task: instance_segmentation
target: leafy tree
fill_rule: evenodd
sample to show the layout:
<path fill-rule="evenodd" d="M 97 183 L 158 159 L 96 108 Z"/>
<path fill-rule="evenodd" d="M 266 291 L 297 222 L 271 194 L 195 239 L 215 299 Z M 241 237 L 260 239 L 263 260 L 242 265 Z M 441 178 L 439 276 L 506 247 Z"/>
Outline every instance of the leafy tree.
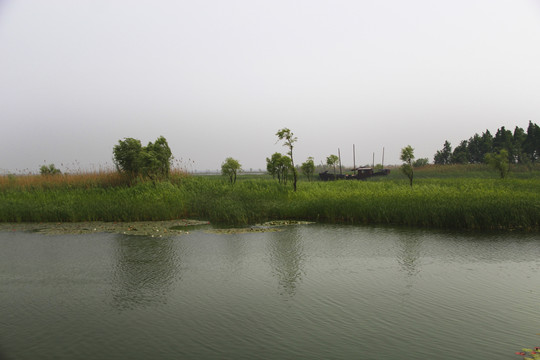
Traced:
<path fill-rule="evenodd" d="M 447 141 L 446 140 L 444 144 L 442 150 L 437 151 L 434 157 L 434 163 L 438 165 L 443 165 L 450 164 L 451 160 L 452 153 L 452 149 L 451 144 Z"/>
<path fill-rule="evenodd" d="M 505 178 L 509 171 L 509 167 L 508 152 L 506 149 L 502 149 L 498 154 L 491 153 L 486 155 L 486 162 L 496 170 L 499 171 L 501 178 Z"/>
<path fill-rule="evenodd" d="M 221 171 L 223 176 L 228 176 L 231 183 L 231 184 L 235 184 L 237 176 L 237 172 L 241 171 L 241 166 L 239 162 L 231 157 L 227 157 L 221 166 Z"/>
<path fill-rule="evenodd" d="M 297 172 L 294 163 L 293 156 L 293 152 L 294 144 L 297 140 L 297 136 L 296 138 L 289 128 L 284 128 L 279 130 L 276 134 L 279 140 L 283 140 L 284 142 L 283 146 L 290 148 L 288 154 L 290 158 L 291 162 L 291 169 L 293 173 L 293 186 L 295 192 L 297 189 Z"/>
<path fill-rule="evenodd" d="M 159 136 L 153 144 L 150 141 L 145 150 L 152 155 L 156 160 L 156 164 L 151 171 L 163 177 L 167 177 L 170 173 L 170 169 L 172 158 L 172 152 L 170 149 L 166 140 L 163 136 Z"/>
<path fill-rule="evenodd" d="M 48 166 L 46 165 L 41 166 L 40 169 L 40 174 L 44 176 L 51 175 L 56 175 L 61 174 L 61 171 L 60 170 L 56 168 L 54 164 L 49 164 Z"/>
<path fill-rule="evenodd" d="M 308 158 L 303 164 L 302 162 L 301 168 L 302 172 L 306 175 L 309 181 L 311 181 L 313 175 L 315 170 L 314 158 L 312 157 L 308 157 Z"/>
<path fill-rule="evenodd" d="M 524 151 L 523 145 L 526 139 L 526 134 L 524 130 L 520 127 L 516 126 L 514 130 L 513 137 L 513 146 L 514 162 L 521 164 L 526 163 L 526 155 Z"/>
<path fill-rule="evenodd" d="M 288 157 L 276 152 L 270 158 L 266 158 L 267 164 L 267 172 L 273 176 L 273 178 L 278 178 L 278 182 L 286 185 L 289 174 L 290 169 L 291 171 L 291 159 Z"/>
<path fill-rule="evenodd" d="M 142 151 L 142 146 L 140 140 L 132 138 L 126 138 L 122 141 L 120 139 L 118 144 L 114 146 L 113 150 L 114 162 L 118 171 L 126 173 L 133 177 L 137 176 L 139 172 L 140 166 L 140 155 Z"/>
<path fill-rule="evenodd" d="M 537 124 L 533 124 L 530 120 L 528 125 L 526 137 L 523 143 L 523 152 L 527 155 L 531 162 L 536 162 L 540 156 L 540 128 Z"/>
<path fill-rule="evenodd" d="M 416 168 L 425 166 L 429 164 L 429 159 L 427 158 L 419 158 L 413 162 L 413 167 L 415 167 Z"/>
<path fill-rule="evenodd" d="M 493 140 L 493 152 L 499 152 L 504 149 L 506 150 L 509 157 L 509 161 L 513 163 L 515 160 L 514 148 L 513 139 L 513 135 L 510 130 L 506 130 L 504 126 L 498 129 L 496 134 Z"/>
<path fill-rule="evenodd" d="M 402 147 L 400 159 L 405 163 L 403 164 L 402 164 L 400 168 L 403 173 L 409 178 L 411 189 L 413 185 L 414 170 L 413 169 L 413 161 L 415 157 L 414 154 L 414 149 L 409 145 L 403 148 Z"/>
<path fill-rule="evenodd" d="M 516 126 L 513 132 L 503 127 L 499 128 L 494 137 L 487 129 L 481 136 L 477 134 L 467 140 L 463 140 L 460 144 L 453 152 L 447 140 L 443 150 L 437 151 L 434 157 L 435 164 L 459 163 L 461 164 L 472 163 L 481 163 L 485 162 L 486 155 L 490 153 L 498 153 L 503 149 L 507 151 L 509 163 L 515 163 L 524 164 L 529 166 L 540 158 L 540 127 L 530 121 L 526 132 L 521 128 Z"/>
<path fill-rule="evenodd" d="M 468 162 L 476 164 L 484 163 L 485 155 L 493 151 L 493 138 L 488 129 L 482 135 L 476 134 L 468 140 L 467 145 L 466 153 L 468 157 Z M 463 160 L 463 157 L 460 159 Z"/>
<path fill-rule="evenodd" d="M 278 164 L 282 156 L 282 154 L 275 152 L 270 158 L 266 158 L 267 166 L 267 173 L 271 175 L 274 179 L 279 176 L 278 169 Z"/>
<path fill-rule="evenodd" d="M 143 147 L 139 155 L 138 164 L 138 171 L 143 177 L 152 179 L 161 178 L 167 178 L 170 172 L 170 164 L 172 156 L 172 153 L 165 139 L 161 136 L 153 143 L 149 142 L 147 146 Z"/>
<path fill-rule="evenodd" d="M 160 136 L 154 143 L 150 142 L 146 147 L 142 147 L 140 140 L 129 138 L 120 141 L 113 149 L 114 162 L 118 171 L 126 173 L 131 177 L 140 176 L 144 178 L 149 178 L 153 180 L 160 178 L 167 178 L 170 172 L 170 166 L 172 159 L 172 153 L 164 137 Z"/>
<path fill-rule="evenodd" d="M 468 142 L 467 140 L 463 140 L 454 150 L 451 157 L 451 163 L 456 164 L 465 164 L 469 163 L 470 159 L 469 153 L 468 150 Z"/>
<path fill-rule="evenodd" d="M 482 134 L 481 139 L 481 144 L 480 148 L 483 155 L 485 158 L 485 155 L 492 152 L 493 150 L 493 137 L 487 128 L 486 131 Z"/>
<path fill-rule="evenodd" d="M 286 185 L 288 181 L 290 176 L 289 172 L 291 172 L 296 175 L 296 170 L 297 169 L 293 168 L 291 159 L 287 156 L 282 156 L 278 164 L 278 171 L 280 178 L 280 182 Z"/>
<path fill-rule="evenodd" d="M 326 164 L 329 166 L 333 166 L 334 172 L 334 177 L 336 174 L 336 165 L 339 160 L 339 157 L 335 155 L 331 154 L 333 155 L 329 155 L 326 159 Z"/>
<path fill-rule="evenodd" d="M 482 151 L 482 139 L 480 135 L 476 134 L 468 140 L 467 152 L 469 155 L 469 161 L 472 163 L 482 163 L 484 160 L 485 155 Z"/>

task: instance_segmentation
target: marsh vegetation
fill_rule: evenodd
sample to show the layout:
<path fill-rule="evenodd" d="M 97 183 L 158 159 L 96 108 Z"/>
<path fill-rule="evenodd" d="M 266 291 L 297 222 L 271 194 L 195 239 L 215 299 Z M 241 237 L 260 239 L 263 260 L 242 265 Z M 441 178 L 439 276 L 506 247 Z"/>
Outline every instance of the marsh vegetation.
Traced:
<path fill-rule="evenodd" d="M 230 157 L 222 164 L 222 177 L 189 175 L 171 166 L 173 156 L 165 138 L 161 137 L 144 147 L 139 140 L 130 138 L 120 140 L 113 150 L 116 171 L 72 174 L 56 172 L 53 164 L 41 171 L 41 175 L 0 176 L 0 222 L 78 222 L 93 221 L 112 222 L 157 221 L 191 218 L 219 224 L 242 226 L 278 220 L 311 221 L 334 223 L 369 224 L 388 224 L 420 227 L 476 229 L 538 230 L 540 225 L 540 166 L 538 162 L 540 127 L 531 123 L 527 132 L 515 130 L 522 135 L 519 142 L 511 142 L 509 132 L 499 131 L 493 141 L 493 149 L 485 157 L 491 165 L 477 163 L 426 165 L 427 161 L 415 162 L 412 146 L 402 148 L 401 160 L 405 163 L 400 167 L 408 180 L 395 169 L 387 176 L 360 181 L 312 182 L 312 176 L 317 170 L 311 157 L 297 169 L 293 160 L 293 150 L 298 138 L 286 127 L 276 133 L 279 142 L 288 149 L 287 155 L 276 153 L 266 159 L 268 175 L 249 176 L 240 174 L 241 168 L 239 161 Z M 521 157 L 508 155 L 510 145 L 517 149 L 518 145 L 522 146 Z M 338 157 L 330 154 L 326 165 L 335 168 Z M 508 138 L 507 144 L 501 141 L 503 134 Z M 287 185 L 287 179 L 292 181 L 292 187 Z M 415 183 L 413 188 L 413 167 Z"/>
<path fill-rule="evenodd" d="M 424 227 L 478 229 L 538 229 L 540 224 L 540 171 L 513 167 L 509 178 L 502 179 L 486 165 L 449 165 L 421 167 L 415 171 L 415 186 L 411 188 L 406 178 L 396 170 L 387 177 L 363 181 L 310 182 L 307 178 L 299 177 L 298 192 L 274 180 L 270 176 L 240 175 L 235 186 L 230 186 L 228 179 L 214 176 L 192 176 L 173 171 L 166 181 L 139 181 L 134 183 L 121 174 L 110 172 L 72 175 L 40 176 L 0 176 L 0 222 L 151 221 L 190 218 L 231 225 L 246 225 L 281 219 L 314 221 L 331 223 L 386 224 Z"/>

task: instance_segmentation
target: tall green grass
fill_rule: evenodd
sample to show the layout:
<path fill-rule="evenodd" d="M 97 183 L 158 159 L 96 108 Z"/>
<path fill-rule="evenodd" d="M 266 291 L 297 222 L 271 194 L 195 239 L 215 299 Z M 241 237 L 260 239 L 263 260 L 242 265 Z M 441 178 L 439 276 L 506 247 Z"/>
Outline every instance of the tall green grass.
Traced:
<path fill-rule="evenodd" d="M 283 186 L 268 178 L 240 178 L 233 187 L 225 179 L 216 176 L 198 177 L 178 176 L 167 182 L 141 182 L 129 186 L 125 184 L 106 186 L 96 184 L 92 186 L 35 186 L 25 187 L 4 185 L 0 187 L 0 222 L 11 222 L 124 221 L 176 219 L 189 217 L 229 225 L 247 225 L 269 220 L 284 219 L 363 224 L 391 224 L 424 227 L 474 229 L 517 229 L 538 230 L 540 226 L 540 178 L 533 174 L 525 178 L 497 179 L 495 173 L 492 178 L 470 177 L 421 177 L 415 180 L 412 190 L 404 177 L 387 178 L 371 181 L 299 182 L 297 192 L 293 192 L 291 186 Z"/>
<path fill-rule="evenodd" d="M 170 183 L 164 183 L 143 183 L 130 187 L 116 187 L 104 189 L 97 187 L 86 189 L 77 188 L 67 189 L 5 191 L 0 194 L 0 222 L 64 222 L 87 221 L 134 221 L 172 219 L 186 216 L 185 203 L 178 188 Z"/>

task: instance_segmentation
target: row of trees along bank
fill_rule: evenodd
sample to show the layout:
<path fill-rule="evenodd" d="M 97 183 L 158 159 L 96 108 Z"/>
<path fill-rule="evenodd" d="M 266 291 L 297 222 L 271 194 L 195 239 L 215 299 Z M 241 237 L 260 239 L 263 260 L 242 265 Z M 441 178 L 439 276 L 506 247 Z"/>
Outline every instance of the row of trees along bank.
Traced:
<path fill-rule="evenodd" d="M 443 148 L 434 155 L 434 163 L 438 165 L 488 163 L 500 172 L 501 177 L 505 177 L 508 170 L 508 163 L 515 164 L 533 164 L 540 159 L 540 127 L 536 124 L 530 122 L 526 133 L 521 127 L 516 127 L 513 133 L 501 126 L 493 137 L 488 130 L 480 135 L 476 134 L 468 140 L 464 140 L 453 151 L 450 142 L 445 141 Z M 161 135 L 154 143 L 149 142 L 147 146 L 142 146 L 139 140 L 131 138 L 120 140 L 113 150 L 114 162 L 119 171 L 128 175 L 132 178 L 144 178 L 156 180 L 168 177 L 170 170 L 172 158 L 172 154 L 165 138 Z M 267 159 L 267 172 L 284 185 L 292 177 L 294 191 L 297 186 L 298 170 L 294 164 L 293 151 L 297 139 L 289 128 L 282 128 L 276 133 L 277 139 L 289 150 L 285 156 L 277 152 Z M 405 162 L 400 168 L 408 178 L 412 187 L 414 172 L 412 168 L 427 164 L 427 159 L 414 160 L 413 149 L 410 145 L 402 149 L 401 160 Z M 223 175 L 228 177 L 232 184 L 236 183 L 237 173 L 241 171 L 241 165 L 238 160 L 228 157 L 222 164 L 221 170 Z M 315 167 L 313 158 L 309 157 L 299 168 L 310 181 L 314 173 Z M 335 167 L 337 156 L 331 154 L 327 159 L 327 165 Z M 51 173 L 53 165 L 48 168 L 43 167 L 42 173 Z"/>
<path fill-rule="evenodd" d="M 442 149 L 436 152 L 434 156 L 434 163 L 439 165 L 452 164 L 473 164 L 484 163 L 488 154 L 496 154 L 505 149 L 510 164 L 522 164 L 526 165 L 533 164 L 539 160 L 540 156 L 540 127 L 536 124 L 530 121 L 526 132 L 521 128 L 516 126 L 513 133 L 503 127 L 499 128 L 494 136 L 487 130 L 480 135 L 476 134 L 467 140 L 462 140 L 459 145 L 453 149 L 449 141 L 445 141 Z"/>

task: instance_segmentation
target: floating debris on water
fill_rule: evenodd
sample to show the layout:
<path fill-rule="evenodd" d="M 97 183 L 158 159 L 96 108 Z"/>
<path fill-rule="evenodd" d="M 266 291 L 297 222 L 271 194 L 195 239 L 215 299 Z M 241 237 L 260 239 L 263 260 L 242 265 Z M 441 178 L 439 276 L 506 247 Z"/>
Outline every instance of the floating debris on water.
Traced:
<path fill-rule="evenodd" d="M 125 222 L 85 222 L 63 223 L 0 223 L 0 231 L 23 231 L 36 232 L 50 235 L 73 234 L 86 234 L 99 232 L 114 233 L 130 235 L 152 236 L 159 232 L 159 237 L 170 235 L 188 234 L 188 229 L 191 230 L 193 226 L 209 225 L 209 221 L 205 221 L 186 219 L 181 220 L 159 221 Z"/>
<path fill-rule="evenodd" d="M 219 234 L 237 234 L 252 233 L 273 232 L 277 232 L 282 230 L 283 229 L 275 228 L 263 228 L 252 227 L 248 228 L 237 228 L 217 229 L 205 230 L 206 233 Z"/>
<path fill-rule="evenodd" d="M 274 232 L 282 231 L 282 226 L 311 224 L 314 222 L 290 220 L 275 220 L 243 228 L 205 229 L 209 227 L 210 223 L 205 221 L 186 219 L 181 220 L 159 221 L 121 222 L 91 222 L 55 223 L 0 223 L 0 231 L 24 231 L 41 233 L 49 235 L 74 234 L 86 234 L 99 232 L 158 237 L 185 234 L 189 234 L 189 231 L 199 228 L 209 233 L 220 234 L 232 234 Z"/>
<path fill-rule="evenodd" d="M 204 230 L 208 233 L 219 234 L 235 234 L 254 233 L 273 232 L 277 232 L 282 231 L 281 227 L 286 226 L 294 225 L 298 225 L 313 224 L 313 222 L 304 221 L 288 220 L 274 220 L 276 221 L 271 221 L 249 227 L 241 228 L 234 228 L 218 229 Z"/>
<path fill-rule="evenodd" d="M 314 222 L 305 221 L 289 220 L 276 220 L 272 221 L 269 221 L 259 225 L 262 226 L 280 226 L 295 225 L 299 225 L 314 224 Z"/>

